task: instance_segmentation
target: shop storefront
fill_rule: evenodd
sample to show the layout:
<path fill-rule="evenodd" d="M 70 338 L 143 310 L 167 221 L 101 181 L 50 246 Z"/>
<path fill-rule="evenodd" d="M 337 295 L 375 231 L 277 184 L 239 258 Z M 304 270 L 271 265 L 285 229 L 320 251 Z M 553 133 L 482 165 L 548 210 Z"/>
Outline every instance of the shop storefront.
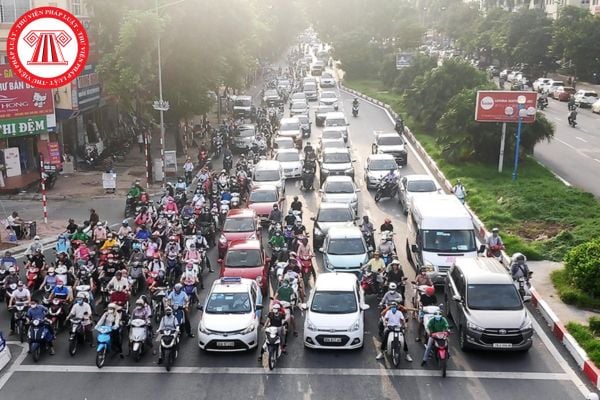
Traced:
<path fill-rule="evenodd" d="M 39 180 L 40 176 L 40 166 L 42 159 L 46 163 L 52 163 L 60 167 L 61 161 L 60 148 L 56 131 L 56 122 L 52 92 L 48 90 L 31 87 L 17 78 L 8 65 L 0 65 L 0 192 L 14 191 L 26 188 Z"/>

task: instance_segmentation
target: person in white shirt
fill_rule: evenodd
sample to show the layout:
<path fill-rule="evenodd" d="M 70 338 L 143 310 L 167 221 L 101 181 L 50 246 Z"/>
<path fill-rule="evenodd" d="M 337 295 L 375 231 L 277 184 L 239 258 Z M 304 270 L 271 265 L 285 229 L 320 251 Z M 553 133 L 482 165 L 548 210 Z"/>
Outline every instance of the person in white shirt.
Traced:
<path fill-rule="evenodd" d="M 84 331 L 84 340 L 89 338 L 89 343 L 90 347 L 93 347 L 92 326 L 92 311 L 90 306 L 86 300 L 87 300 L 86 296 L 82 293 L 79 293 L 76 298 L 76 300 L 65 320 L 69 320 L 72 318 L 81 320 L 81 325 Z"/>
<path fill-rule="evenodd" d="M 385 328 L 382 340 L 380 353 L 375 358 L 379 360 L 382 359 L 387 348 L 388 337 L 390 333 L 394 327 L 404 327 L 406 322 L 404 318 L 404 314 L 398 309 L 398 304 L 394 302 L 391 306 L 389 310 L 387 310 L 383 318 L 384 320 Z M 404 340 L 404 350 L 406 354 L 405 356 L 407 361 L 412 361 L 412 358 L 408 352 L 408 348 L 406 338 Z"/>
<path fill-rule="evenodd" d="M 460 179 L 458 179 L 456 183 L 452 189 L 452 191 L 459 200 L 463 203 L 465 202 L 465 199 L 467 195 L 467 192 L 465 188 Z"/>
<path fill-rule="evenodd" d="M 129 289 L 129 283 L 127 279 L 122 277 L 122 273 L 121 271 L 117 271 L 114 277 L 109 281 L 108 286 L 108 287 L 113 289 L 116 291 L 128 291 Z"/>
<path fill-rule="evenodd" d="M 33 242 L 31 243 L 30 244 L 25 252 L 25 255 L 31 255 L 35 254 L 38 249 L 43 255 L 44 251 L 44 246 L 40 239 L 40 238 L 37 234 L 34 238 Z"/>

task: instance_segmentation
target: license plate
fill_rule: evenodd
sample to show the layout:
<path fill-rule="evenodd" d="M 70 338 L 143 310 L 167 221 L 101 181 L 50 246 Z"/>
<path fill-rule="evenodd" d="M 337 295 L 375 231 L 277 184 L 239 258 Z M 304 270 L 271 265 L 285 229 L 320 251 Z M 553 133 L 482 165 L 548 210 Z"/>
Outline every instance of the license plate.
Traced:
<path fill-rule="evenodd" d="M 512 344 L 510 343 L 494 343 L 493 346 L 493 348 L 512 348 Z"/>
<path fill-rule="evenodd" d="M 324 342 L 331 343 L 341 343 L 342 339 L 341 338 L 331 337 L 325 337 L 324 340 Z"/>
<path fill-rule="evenodd" d="M 234 347 L 234 342 L 224 341 L 219 341 L 216 343 L 218 347 Z"/>

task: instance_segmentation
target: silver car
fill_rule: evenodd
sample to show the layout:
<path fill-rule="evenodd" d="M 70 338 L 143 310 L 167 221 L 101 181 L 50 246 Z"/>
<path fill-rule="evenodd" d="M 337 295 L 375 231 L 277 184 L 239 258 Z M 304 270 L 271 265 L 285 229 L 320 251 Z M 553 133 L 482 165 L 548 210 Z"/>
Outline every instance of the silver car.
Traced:
<path fill-rule="evenodd" d="M 338 203 L 321 202 L 319 208 L 315 217 L 311 217 L 311 220 L 314 221 L 313 232 L 313 248 L 318 249 L 323 243 L 325 237 L 331 228 L 336 227 L 353 226 L 356 218 L 352 209 L 348 204 Z"/>
<path fill-rule="evenodd" d="M 242 152 L 249 150 L 252 146 L 255 141 L 256 135 L 256 130 L 254 125 L 247 124 L 249 125 L 240 125 L 237 132 L 232 136 L 233 150 L 236 150 Z"/>
<path fill-rule="evenodd" d="M 321 91 L 319 98 L 319 102 L 320 104 L 329 105 L 333 106 L 336 111 L 338 110 L 338 98 L 337 94 L 333 91 L 323 91 L 322 93 Z"/>
<path fill-rule="evenodd" d="M 434 179 L 430 175 L 422 174 L 416 174 L 412 175 L 405 175 L 400 181 L 398 194 L 399 202 L 404 213 L 407 214 L 411 206 L 413 199 L 419 196 L 435 194 L 442 194 L 442 190 Z"/>
<path fill-rule="evenodd" d="M 321 194 L 321 202 L 331 202 L 349 204 L 357 215 L 358 210 L 358 197 L 357 193 L 361 191 L 356 186 L 351 177 L 345 176 L 330 176 L 325 181 L 321 189 L 319 190 Z"/>
<path fill-rule="evenodd" d="M 324 266 L 327 271 L 349 272 L 358 272 L 361 268 L 369 259 L 369 251 L 359 228 L 355 226 L 349 227 L 332 227 L 327 234 L 322 248 L 319 249 L 323 252 L 323 260 Z"/>
<path fill-rule="evenodd" d="M 364 180 L 368 189 L 375 188 L 380 183 L 381 179 L 385 176 L 392 170 L 396 171 L 396 174 L 399 175 L 398 171 L 398 166 L 393 156 L 389 154 L 374 154 L 368 156 L 365 166 Z"/>

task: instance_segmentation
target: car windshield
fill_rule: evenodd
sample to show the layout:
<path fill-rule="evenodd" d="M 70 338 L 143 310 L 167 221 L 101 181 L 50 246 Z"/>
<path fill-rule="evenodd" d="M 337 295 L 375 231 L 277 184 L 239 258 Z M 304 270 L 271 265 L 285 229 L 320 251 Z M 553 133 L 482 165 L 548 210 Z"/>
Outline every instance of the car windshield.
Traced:
<path fill-rule="evenodd" d="M 241 314 L 250 313 L 252 310 L 252 306 L 250 297 L 248 293 L 212 293 L 208 300 L 205 308 L 205 312 L 211 314 Z"/>
<path fill-rule="evenodd" d="M 252 129 L 245 129 L 239 131 L 239 136 L 242 137 L 251 137 L 255 135 L 255 131 Z"/>
<path fill-rule="evenodd" d="M 305 84 L 304 87 L 304 92 L 308 92 L 307 91 L 311 92 L 315 92 L 316 90 L 316 86 L 314 84 L 310 83 L 311 84 Z"/>
<path fill-rule="evenodd" d="M 294 104 L 293 102 L 291 109 L 294 110 L 302 110 L 306 109 L 306 104 L 302 102 L 295 102 Z"/>
<path fill-rule="evenodd" d="M 397 168 L 397 163 L 393 160 L 371 160 L 369 164 L 369 170 L 376 171 L 385 170 L 389 171 L 390 170 L 396 170 Z"/>
<path fill-rule="evenodd" d="M 357 307 L 356 295 L 351 291 L 344 292 L 340 291 L 321 291 L 317 290 L 313 297 L 311 305 L 311 312 L 326 314 L 348 314 L 357 312 L 358 306 Z"/>
<path fill-rule="evenodd" d="M 305 94 L 303 93 L 294 93 L 291 98 L 291 100 L 305 100 L 306 98 Z"/>
<path fill-rule="evenodd" d="M 514 285 L 510 284 L 469 284 L 467 287 L 467 303 L 469 308 L 475 310 L 519 310 L 523 308 L 522 302 Z"/>
<path fill-rule="evenodd" d="M 281 125 L 279 129 L 281 131 L 287 131 L 298 130 L 300 129 L 299 122 L 289 122 Z"/>
<path fill-rule="evenodd" d="M 336 119 L 331 118 L 327 118 L 325 122 L 325 125 L 328 127 L 335 127 L 346 126 L 347 124 L 344 118 L 334 118 Z"/>
<path fill-rule="evenodd" d="M 321 98 L 329 98 L 336 99 L 337 97 L 335 93 L 333 92 L 325 92 L 321 93 Z"/>
<path fill-rule="evenodd" d="M 340 131 L 334 130 L 335 131 L 328 130 L 330 131 L 324 131 L 322 134 L 321 140 L 322 139 L 342 139 L 342 134 Z"/>
<path fill-rule="evenodd" d="M 378 138 L 378 145 L 389 146 L 399 145 L 403 145 L 404 144 L 403 139 L 399 136 L 387 136 L 383 137 Z"/>
<path fill-rule="evenodd" d="M 365 246 L 363 240 L 360 238 L 343 238 L 341 239 L 331 239 L 328 246 L 327 251 L 328 255 L 352 255 L 365 254 L 366 252 Z"/>
<path fill-rule="evenodd" d="M 233 250 L 231 249 L 227 251 L 224 263 L 228 267 L 238 268 L 249 267 L 256 267 L 262 265 L 262 259 L 261 255 L 260 250 L 255 249 L 241 250 Z"/>
<path fill-rule="evenodd" d="M 333 75 L 329 73 L 324 73 L 321 78 L 333 78 Z"/>
<path fill-rule="evenodd" d="M 276 181 L 280 180 L 280 175 L 278 170 L 255 170 L 254 174 L 253 175 L 253 180 L 257 182 L 261 182 Z"/>
<path fill-rule="evenodd" d="M 434 182 L 430 180 L 412 180 L 414 181 L 409 181 L 407 184 L 407 191 L 412 192 L 433 192 L 438 191 Z"/>
<path fill-rule="evenodd" d="M 320 114 L 325 114 L 329 112 L 334 112 L 335 110 L 333 106 L 329 106 L 329 105 L 327 106 L 319 106 L 318 109 L 317 113 Z"/>
<path fill-rule="evenodd" d="M 439 252 L 471 252 L 476 250 L 476 244 L 473 230 L 423 230 L 422 238 L 424 251 Z"/>
<path fill-rule="evenodd" d="M 323 156 L 323 162 L 326 163 L 349 163 L 351 162 L 350 155 L 349 153 L 345 153 L 342 152 L 338 153 L 325 153 Z"/>
<path fill-rule="evenodd" d="M 325 193 L 354 193 L 354 187 L 351 182 L 338 182 L 332 181 L 334 182 L 328 182 L 325 187 L 324 190 Z"/>
<path fill-rule="evenodd" d="M 273 202 L 277 202 L 277 195 L 276 191 L 266 190 L 258 190 L 250 193 L 249 201 L 252 203 Z"/>
<path fill-rule="evenodd" d="M 281 162 L 296 162 L 300 160 L 300 158 L 299 153 L 295 152 L 280 152 L 282 153 L 277 153 L 276 160 L 280 161 Z"/>
<path fill-rule="evenodd" d="M 234 102 L 234 107 L 250 107 L 251 105 L 251 100 L 249 99 L 236 99 Z"/>
<path fill-rule="evenodd" d="M 344 209 L 320 209 L 317 219 L 318 222 L 348 222 L 353 220 L 353 217 L 351 213 L 350 209 Z"/>
<path fill-rule="evenodd" d="M 224 224 L 223 231 L 228 232 L 250 232 L 255 231 L 255 226 L 253 218 L 227 218 Z"/>
<path fill-rule="evenodd" d="M 301 116 L 297 116 L 297 117 L 299 120 L 301 124 L 307 124 L 309 123 L 309 119 L 308 117 L 304 115 L 299 115 Z"/>
<path fill-rule="evenodd" d="M 291 148 L 295 147 L 292 140 L 282 140 L 288 138 L 280 138 L 276 140 L 275 141 L 276 147 L 280 149 Z"/>
<path fill-rule="evenodd" d="M 340 138 L 341 139 L 336 139 L 324 140 L 322 143 L 322 149 L 331 148 L 346 148 L 346 146 L 342 139 Z"/>

